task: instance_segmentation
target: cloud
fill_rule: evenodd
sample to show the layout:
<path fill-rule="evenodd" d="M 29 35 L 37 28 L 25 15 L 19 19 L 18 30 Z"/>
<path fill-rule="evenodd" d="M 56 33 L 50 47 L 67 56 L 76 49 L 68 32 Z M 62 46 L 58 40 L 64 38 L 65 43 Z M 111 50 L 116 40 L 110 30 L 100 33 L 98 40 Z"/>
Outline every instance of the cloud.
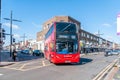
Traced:
<path fill-rule="evenodd" d="M 94 35 L 97 35 L 98 33 L 99 32 L 94 32 Z"/>
<path fill-rule="evenodd" d="M 103 23 L 105 24 L 102 24 L 102 26 L 109 27 L 113 26 L 112 25 L 107 23 Z"/>
<path fill-rule="evenodd" d="M 108 36 L 107 34 L 106 38 L 109 40 L 113 39 L 113 37 L 112 36 Z"/>
<path fill-rule="evenodd" d="M 13 24 L 12 24 L 12 28 L 17 30 L 21 28 L 17 25 Z M 10 29 L 10 23 L 3 23 L 3 26 L 9 27 Z"/>
<path fill-rule="evenodd" d="M 14 37 L 15 38 L 19 38 L 17 39 L 21 38 L 19 34 L 14 34 L 13 38 Z"/>

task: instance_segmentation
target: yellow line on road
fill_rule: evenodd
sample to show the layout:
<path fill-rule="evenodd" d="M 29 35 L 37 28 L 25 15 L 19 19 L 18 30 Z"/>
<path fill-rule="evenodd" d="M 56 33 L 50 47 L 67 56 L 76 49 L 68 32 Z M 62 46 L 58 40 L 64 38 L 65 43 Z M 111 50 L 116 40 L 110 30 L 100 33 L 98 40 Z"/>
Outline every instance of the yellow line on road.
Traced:
<path fill-rule="evenodd" d="M 44 66 L 38 66 L 34 67 L 26 69 L 20 69 L 18 70 L 25 71 L 36 69 L 43 67 Z"/>
<path fill-rule="evenodd" d="M 43 66 L 45 66 L 45 61 L 42 61 Z"/>
<path fill-rule="evenodd" d="M 20 64 L 19 63 L 14 64 L 10 66 L 7 66 L 2 68 L 13 69 L 13 70 L 28 71 L 28 70 L 38 69 L 38 68 L 41 68 L 46 66 L 53 65 L 51 63 L 46 63 L 47 62 L 47 60 L 40 60 L 40 61 L 35 61 L 35 62 L 32 61 L 32 62 L 25 62 L 25 63 L 20 62 Z M 34 63 L 36 63 L 39 64 L 40 63 L 40 65 L 34 66 L 33 67 L 26 67 L 30 65 L 34 65 Z M 17 66 L 17 65 L 19 65 Z M 18 66 L 20 66 L 18 67 Z M 16 66 L 17 66 L 17 67 Z"/>
<path fill-rule="evenodd" d="M 26 64 L 24 64 L 18 69 L 20 69 L 24 68 Z"/>
<path fill-rule="evenodd" d="M 21 69 L 21 71 L 26 71 L 36 69 L 48 66 L 53 65 L 51 64 L 47 64 L 49 65 L 42 66 L 38 66 L 27 69 Z"/>
<path fill-rule="evenodd" d="M 3 67 L 3 68 L 15 70 L 20 70 L 16 68 L 15 68 Z"/>
<path fill-rule="evenodd" d="M 22 65 L 19 69 L 21 70 L 22 69 L 27 65 L 37 63 L 39 62 L 29 62 L 31 63 L 26 63 Z"/>
<path fill-rule="evenodd" d="M 110 70 L 117 61 L 117 59 L 116 59 L 106 67 L 98 74 L 96 74 L 98 75 L 91 80 L 101 80 L 102 78 L 105 74 L 106 72 L 107 74 L 108 70 Z"/>

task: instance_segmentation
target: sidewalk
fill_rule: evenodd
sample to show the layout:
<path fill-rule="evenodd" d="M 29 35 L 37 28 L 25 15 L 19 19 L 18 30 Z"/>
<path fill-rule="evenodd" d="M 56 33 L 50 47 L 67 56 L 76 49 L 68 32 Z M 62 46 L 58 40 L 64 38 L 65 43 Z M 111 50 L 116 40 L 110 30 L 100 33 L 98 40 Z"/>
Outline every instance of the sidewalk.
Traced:
<path fill-rule="evenodd" d="M 117 69 L 119 69 L 115 74 L 113 78 L 113 80 L 120 80 L 120 65 L 119 68 Z"/>
<path fill-rule="evenodd" d="M 13 63 L 12 57 L 10 57 L 9 53 L 5 53 L 1 52 L 0 55 L 1 53 L 0 60 L 0 67 L 11 65 L 15 63 L 14 61 Z"/>
<path fill-rule="evenodd" d="M 8 66 L 14 64 L 16 62 L 0 62 L 0 67 Z"/>
<path fill-rule="evenodd" d="M 18 62 L 30 60 L 34 59 L 41 58 L 40 56 L 33 56 L 25 54 L 22 54 L 18 52 L 17 54 L 16 61 L 13 61 L 12 57 L 10 57 L 10 53 L 8 52 L 1 52 L 0 55 L 1 53 L 0 60 L 0 67 L 4 67 L 5 66 L 11 65 Z"/>

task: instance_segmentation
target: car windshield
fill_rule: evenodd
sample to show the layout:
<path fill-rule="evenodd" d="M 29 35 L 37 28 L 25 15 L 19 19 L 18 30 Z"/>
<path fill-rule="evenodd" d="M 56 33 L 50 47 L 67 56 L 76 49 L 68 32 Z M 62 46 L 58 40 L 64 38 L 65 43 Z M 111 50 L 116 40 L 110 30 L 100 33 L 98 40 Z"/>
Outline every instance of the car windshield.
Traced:
<path fill-rule="evenodd" d="M 29 52 L 29 50 L 25 50 L 25 52 Z"/>
<path fill-rule="evenodd" d="M 119 52 L 117 50 L 113 50 L 112 52 Z"/>
<path fill-rule="evenodd" d="M 34 50 L 34 52 L 41 52 L 38 50 Z"/>

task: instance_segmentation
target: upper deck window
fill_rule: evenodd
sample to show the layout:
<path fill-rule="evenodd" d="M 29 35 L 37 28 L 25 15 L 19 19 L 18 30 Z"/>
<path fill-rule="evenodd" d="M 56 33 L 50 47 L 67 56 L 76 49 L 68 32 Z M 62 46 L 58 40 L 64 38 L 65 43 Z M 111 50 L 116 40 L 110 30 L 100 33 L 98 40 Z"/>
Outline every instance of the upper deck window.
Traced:
<path fill-rule="evenodd" d="M 76 25 L 71 23 L 63 23 L 65 22 L 61 23 L 63 22 L 59 23 L 60 22 L 56 23 L 56 31 L 59 32 L 76 32 Z"/>

